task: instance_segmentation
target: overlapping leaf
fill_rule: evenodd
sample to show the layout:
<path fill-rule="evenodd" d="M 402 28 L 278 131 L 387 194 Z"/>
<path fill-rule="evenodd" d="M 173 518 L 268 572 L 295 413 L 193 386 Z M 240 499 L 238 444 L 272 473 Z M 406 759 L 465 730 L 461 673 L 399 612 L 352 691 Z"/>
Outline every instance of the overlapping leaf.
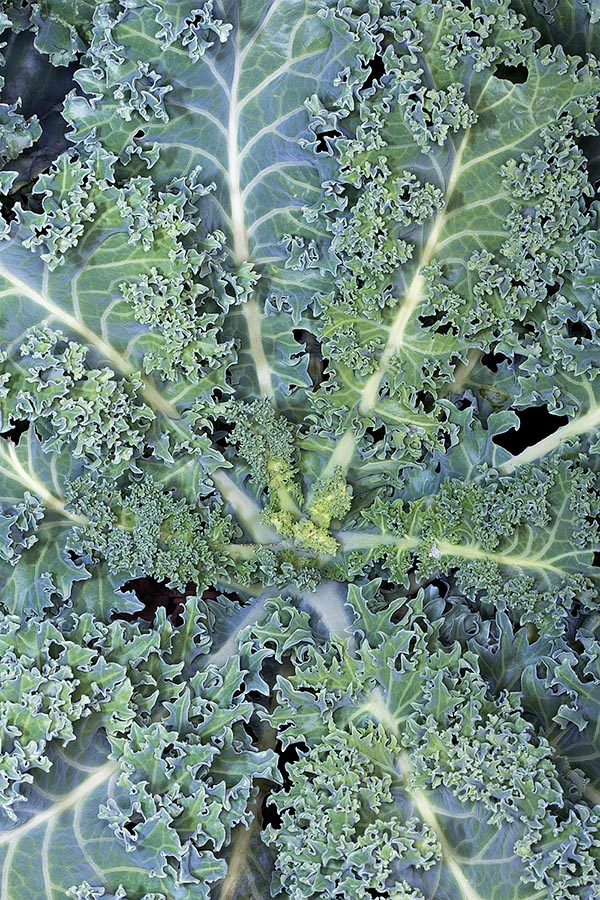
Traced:
<path fill-rule="evenodd" d="M 280 647 L 296 632 L 291 651 L 297 666 L 294 676 L 278 681 L 280 707 L 272 718 L 284 742 L 309 746 L 288 769 L 289 786 L 272 798 L 282 821 L 267 832 L 278 852 L 276 889 L 295 898 L 368 897 L 374 891 L 404 898 L 534 898 L 594 898 L 598 879 L 597 820 L 585 803 L 574 802 L 554 765 L 552 748 L 523 717 L 516 692 L 493 697 L 480 673 L 475 654 L 440 647 L 436 636 L 440 625 L 428 622 L 418 598 L 408 611 L 402 597 L 378 613 L 377 582 L 361 590 L 350 588 L 348 602 L 356 617 L 350 637 L 334 633 L 325 641 L 293 619 L 289 629 L 280 632 Z M 260 626 L 254 632 L 260 646 L 263 637 Z"/>
<path fill-rule="evenodd" d="M 594 121 L 600 89 L 592 3 L 410 2 L 119 0 L 6 4 L 0 22 L 6 40 L 0 138 L 3 237 L 0 246 L 0 680 L 0 900 L 186 900 L 261 897 L 424 900 L 596 900 L 599 858 L 597 575 L 598 529 L 598 211 L 593 184 Z M 161 609 L 153 616 L 142 585 L 180 592 L 179 619 Z M 522 435 L 531 407 L 548 412 L 548 434 Z M 277 749 L 286 787 L 271 796 Z"/>
<path fill-rule="evenodd" d="M 3 742 L 0 763 L 3 815 L 0 831 L 1 882 L 4 896 L 53 900 L 58 897 L 139 896 L 154 891 L 158 897 L 207 898 L 212 884 L 226 875 L 227 865 L 222 852 L 235 825 L 248 826 L 252 817 L 249 804 L 255 793 L 254 780 L 274 778 L 272 751 L 254 749 L 244 727 L 252 713 L 252 704 L 244 698 L 244 679 L 250 677 L 234 651 L 218 666 L 208 654 L 215 617 L 201 601 L 189 600 L 180 633 L 160 614 L 152 629 L 116 622 L 107 626 L 87 612 L 59 628 L 33 615 L 24 630 L 18 616 L 3 619 L 1 657 L 3 691 L 0 707 Z"/>

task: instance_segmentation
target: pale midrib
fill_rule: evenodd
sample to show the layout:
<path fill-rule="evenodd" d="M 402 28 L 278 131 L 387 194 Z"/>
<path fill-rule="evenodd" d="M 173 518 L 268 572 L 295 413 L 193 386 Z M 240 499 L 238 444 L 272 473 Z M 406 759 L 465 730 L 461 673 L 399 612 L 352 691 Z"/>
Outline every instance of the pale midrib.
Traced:
<path fill-rule="evenodd" d="M 26 834 L 54 819 L 87 797 L 98 787 L 107 781 L 118 769 L 118 762 L 111 760 L 101 767 L 92 775 L 86 779 L 59 801 L 47 809 L 37 814 L 24 824 L 4 833 L 0 834 L 0 845 L 11 844 L 19 840 Z"/>
<path fill-rule="evenodd" d="M 451 848 L 438 821 L 435 809 L 424 791 L 418 789 L 414 789 L 407 792 L 423 822 L 433 830 L 441 849 L 443 858 L 460 892 L 461 900 L 483 900 L 470 883 L 464 873 L 459 863 L 455 858 Z M 408 754 L 402 753 L 399 758 L 400 765 L 406 774 L 410 773 L 412 766 Z"/>
<path fill-rule="evenodd" d="M 240 174 L 240 159 L 238 143 L 239 125 L 239 102 L 238 98 L 240 71 L 240 49 L 236 45 L 235 61 L 231 87 L 227 135 L 228 151 L 228 178 L 230 198 L 230 206 L 233 243 L 233 254 L 235 263 L 239 265 L 248 260 L 249 254 L 248 241 L 244 218 L 244 210 L 241 187 Z"/>
<path fill-rule="evenodd" d="M 18 458 L 14 444 L 8 443 L 6 452 L 0 446 L 0 458 L 11 468 L 12 472 L 7 469 L 1 469 L 4 475 L 40 497 L 46 506 L 69 520 L 78 524 L 84 524 L 88 521 L 85 517 L 70 513 L 66 511 L 63 503 L 24 468 Z"/>
<path fill-rule="evenodd" d="M 461 173 L 477 162 L 482 161 L 482 156 L 462 166 L 462 161 L 470 136 L 470 128 L 467 128 L 455 157 L 444 193 L 444 205 L 436 217 L 431 228 L 416 271 L 396 317 L 389 331 L 388 338 L 376 371 L 369 379 L 359 395 L 358 410 L 363 415 L 368 414 L 376 406 L 380 386 L 393 356 L 403 346 L 407 327 L 421 299 L 425 281 L 422 271 L 432 260 L 437 248 L 439 237 L 449 215 L 448 206 Z M 324 475 L 331 475 L 334 469 L 340 467 L 345 473 L 351 464 L 356 448 L 356 441 L 353 430 L 349 427 L 336 446 L 324 471 Z M 500 152 L 515 144 L 502 146 Z M 530 133 L 534 133 L 544 126 L 540 126 Z M 484 90 L 480 96 L 479 101 L 483 96 Z"/>
<path fill-rule="evenodd" d="M 302 604 L 312 610 L 329 635 L 346 639 L 351 617 L 347 603 L 347 588 L 342 582 L 325 580 L 314 590 L 307 590 L 302 595 Z"/>
<path fill-rule="evenodd" d="M 256 829 L 256 816 L 249 827 L 241 823 L 238 827 L 237 839 L 233 842 L 233 849 L 228 864 L 228 872 L 219 889 L 219 900 L 233 900 L 237 896 L 243 874 L 247 874 L 246 870 L 250 862 L 250 842 L 252 831 Z"/>
<path fill-rule="evenodd" d="M 263 617 L 264 613 L 265 603 L 274 597 L 271 588 L 255 598 L 242 621 L 237 623 L 235 629 L 226 641 L 215 651 L 203 658 L 203 666 L 205 670 L 210 666 L 214 666 L 219 668 L 227 663 L 237 652 L 239 636 L 243 630 L 259 621 Z"/>
<path fill-rule="evenodd" d="M 473 370 L 482 357 L 482 351 L 472 347 L 467 354 L 466 361 L 459 364 L 455 370 L 453 381 L 443 386 L 439 393 L 440 398 L 446 397 L 453 393 L 458 393 L 463 387 L 467 381 Z"/>
<path fill-rule="evenodd" d="M 0 266 L 0 275 L 21 295 L 28 298 L 44 310 L 51 316 L 82 337 L 89 345 L 93 347 L 118 370 L 125 376 L 132 376 L 136 371 L 129 361 L 120 354 L 109 344 L 96 334 L 81 321 L 56 304 L 42 292 L 37 290 L 1 265 Z M 162 397 L 153 385 L 144 382 L 142 392 L 152 407 L 164 413 L 171 418 L 178 418 L 178 414 L 174 407 Z"/>
<path fill-rule="evenodd" d="M 600 426 L 600 405 L 583 416 L 574 419 L 566 425 L 563 426 L 547 437 L 527 448 L 522 452 L 499 466 L 499 471 L 504 474 L 510 474 L 520 467 L 535 461 L 547 455 L 571 437 L 575 437 L 593 430 Z"/>
<path fill-rule="evenodd" d="M 333 535 L 339 542 L 344 552 L 349 552 L 359 549 L 374 549 L 382 545 L 390 545 L 395 547 L 399 551 L 410 549 L 416 549 L 420 542 L 418 538 L 407 535 L 400 537 L 372 533 L 368 532 L 364 533 L 358 532 L 343 532 L 333 532 Z"/>
<path fill-rule="evenodd" d="M 262 340 L 261 313 L 255 300 L 250 299 L 244 304 L 243 311 L 249 338 L 249 351 L 255 368 L 259 389 L 262 396 L 273 399 L 274 393 L 271 378 L 271 370 L 264 349 Z"/>
<path fill-rule="evenodd" d="M 426 281 L 422 273 L 432 259 L 436 251 L 441 233 L 445 225 L 449 203 L 454 193 L 461 170 L 462 159 L 468 143 L 470 132 L 467 128 L 455 157 L 444 194 L 444 205 L 435 218 L 419 261 L 419 266 L 410 284 L 400 308 L 390 329 L 387 342 L 379 362 L 378 368 L 362 390 L 359 411 L 363 414 L 370 412 L 376 404 L 380 385 L 386 372 L 392 357 L 403 346 L 406 330 L 415 310 L 422 299 Z"/>
<path fill-rule="evenodd" d="M 447 556 L 468 559 L 479 559 L 492 562 L 509 567 L 540 570 L 563 574 L 562 569 L 545 560 L 533 557 L 525 557 L 502 554 L 486 551 L 477 546 L 465 544 L 455 544 L 445 541 L 438 541 L 434 543 L 440 557 Z M 375 549 L 382 546 L 391 546 L 398 552 L 409 550 L 416 550 L 421 544 L 419 538 L 409 534 L 401 537 L 368 533 L 337 532 L 333 535 L 339 542 L 344 552 L 363 549 Z"/>
<path fill-rule="evenodd" d="M 211 477 L 223 498 L 235 510 L 237 517 L 258 544 L 268 544 L 279 540 L 278 533 L 264 524 L 261 510 L 235 483 L 227 474 L 224 469 L 218 469 L 212 473 Z"/>
<path fill-rule="evenodd" d="M 235 60 L 231 86 L 227 134 L 228 154 L 228 182 L 230 198 L 231 227 L 233 242 L 233 260 L 238 266 L 250 259 L 248 235 L 245 223 L 244 204 L 241 186 L 241 167 L 239 147 L 239 85 L 241 57 L 238 38 L 235 53 Z M 261 327 L 261 314 L 256 301 L 250 299 L 243 305 L 243 313 L 248 331 L 249 349 L 255 368 L 260 392 L 263 396 L 272 398 L 274 394 L 271 379 L 271 371 L 263 347 Z"/>
<path fill-rule="evenodd" d="M 443 859 L 460 891 L 461 900 L 483 900 L 470 884 L 452 850 L 437 819 L 436 813 L 425 792 L 419 789 L 405 789 L 406 793 L 414 805 L 424 823 L 432 829 L 440 846 Z M 372 714 L 383 727 L 397 738 L 400 737 L 398 724 L 388 707 L 380 689 L 376 689 L 362 709 Z M 407 752 L 401 752 L 398 757 L 398 765 L 403 775 L 406 779 L 413 770 L 412 762 Z"/>
<path fill-rule="evenodd" d="M 509 567 L 549 571 L 559 574 L 563 574 L 563 570 L 559 567 L 555 566 L 550 563 L 538 558 L 523 557 L 499 554 L 483 550 L 479 547 L 471 545 L 457 545 L 444 541 L 440 541 L 435 544 L 441 556 L 456 556 L 466 559 L 479 559 L 492 562 Z"/>
<path fill-rule="evenodd" d="M 467 129 L 457 152 L 449 175 L 444 194 L 444 205 L 436 215 L 424 247 L 415 273 L 389 331 L 388 338 L 376 371 L 368 380 L 361 392 L 358 404 L 359 413 L 363 415 L 368 414 L 376 405 L 380 387 L 392 358 L 404 344 L 406 330 L 422 297 L 426 281 L 422 273 L 424 268 L 430 264 L 436 251 L 440 235 L 444 227 L 448 213 L 448 204 L 455 190 L 461 171 L 463 156 L 469 141 L 470 129 Z M 324 475 L 330 475 L 336 467 L 341 467 L 344 472 L 348 469 L 355 451 L 356 443 L 352 430 L 348 429 L 336 447 L 326 467 Z"/>

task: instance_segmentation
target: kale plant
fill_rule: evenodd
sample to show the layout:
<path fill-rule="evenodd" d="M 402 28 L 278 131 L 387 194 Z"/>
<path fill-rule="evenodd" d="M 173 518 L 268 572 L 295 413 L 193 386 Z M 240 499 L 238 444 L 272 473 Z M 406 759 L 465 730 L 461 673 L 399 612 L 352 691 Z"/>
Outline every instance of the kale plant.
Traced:
<path fill-rule="evenodd" d="M 600 203 L 600 6 L 593 0 L 5 0 L 1 8 L 0 215 L 0 900 L 598 900 L 600 896 Z"/>

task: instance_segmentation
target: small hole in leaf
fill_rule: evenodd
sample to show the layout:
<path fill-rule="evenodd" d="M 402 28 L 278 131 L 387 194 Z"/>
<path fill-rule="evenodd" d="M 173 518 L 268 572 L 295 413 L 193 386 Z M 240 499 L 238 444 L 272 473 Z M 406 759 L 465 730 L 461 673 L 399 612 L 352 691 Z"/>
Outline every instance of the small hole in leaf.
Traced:
<path fill-rule="evenodd" d="M 453 334 L 457 336 L 459 332 L 458 326 L 453 322 L 448 320 L 446 312 L 442 311 L 435 311 L 433 314 L 420 316 L 418 317 L 420 322 L 424 329 L 427 329 L 442 335 Z"/>
<path fill-rule="evenodd" d="M 224 452 L 228 446 L 228 439 L 232 432 L 235 426 L 221 417 L 218 417 L 215 422 L 214 430 L 211 437 L 211 441 L 214 446 Z"/>
<path fill-rule="evenodd" d="M 7 431 L 0 433 L 0 437 L 4 438 L 8 442 L 18 446 L 21 436 L 28 430 L 30 423 L 28 420 L 17 420 L 12 423 L 10 428 Z"/>
<path fill-rule="evenodd" d="M 417 406 L 421 406 L 425 412 L 430 412 L 433 408 L 435 404 L 435 400 L 433 395 L 429 391 L 423 390 L 417 391 L 416 398 L 415 396 Z"/>
<path fill-rule="evenodd" d="M 385 66 L 382 57 L 377 53 L 368 63 L 366 69 L 368 74 L 362 86 L 363 91 L 367 91 L 372 88 L 375 84 L 380 82 L 385 73 Z"/>
<path fill-rule="evenodd" d="M 313 390 L 315 390 L 325 381 L 330 377 L 327 371 L 328 360 L 323 356 L 321 343 L 316 336 L 306 329 L 293 329 L 293 336 L 296 342 L 303 345 L 308 358 L 308 374 L 311 380 Z"/>
<path fill-rule="evenodd" d="M 568 336 L 575 339 L 578 344 L 583 343 L 583 340 L 590 340 L 592 337 L 592 333 L 588 326 L 581 320 L 574 321 L 568 318 L 566 322 Z"/>
<path fill-rule="evenodd" d="M 316 135 L 317 141 L 315 147 L 317 153 L 326 153 L 331 155 L 333 151 L 331 140 L 341 136 L 341 132 L 336 129 L 331 129 L 320 132 Z"/>
<path fill-rule="evenodd" d="M 371 441 L 373 444 L 378 443 L 385 438 L 386 431 L 384 426 L 382 424 L 376 428 L 374 426 L 370 426 L 365 429 L 365 435 L 371 438 Z"/>
<path fill-rule="evenodd" d="M 448 451 L 452 445 L 452 439 L 450 434 L 444 431 L 441 436 L 445 453 Z"/>
<path fill-rule="evenodd" d="M 507 450 L 512 454 L 516 455 L 554 433 L 560 428 L 568 423 L 568 417 L 563 415 L 556 415 L 549 412 L 547 406 L 537 406 L 522 410 L 515 410 L 520 421 L 520 427 L 511 429 L 493 438 L 493 442 Z"/>
<path fill-rule="evenodd" d="M 497 372 L 500 365 L 504 362 L 508 360 L 508 357 L 500 353 L 497 354 L 490 352 L 483 355 L 480 362 L 493 373 Z"/>
<path fill-rule="evenodd" d="M 137 825 L 141 824 L 143 820 L 142 816 L 138 813 L 133 815 L 132 815 L 130 820 L 126 821 L 123 826 L 126 831 L 133 835 L 135 834 L 135 830 Z"/>
<path fill-rule="evenodd" d="M 451 322 L 446 322 L 441 324 L 435 328 L 435 333 L 443 335 L 451 334 L 458 337 L 459 331 L 457 326 Z"/>
<path fill-rule="evenodd" d="M 497 78 L 508 81 L 513 84 L 521 84 L 527 81 L 528 75 L 529 74 L 527 68 L 524 64 L 510 65 L 501 63 L 497 65 L 494 73 Z"/>

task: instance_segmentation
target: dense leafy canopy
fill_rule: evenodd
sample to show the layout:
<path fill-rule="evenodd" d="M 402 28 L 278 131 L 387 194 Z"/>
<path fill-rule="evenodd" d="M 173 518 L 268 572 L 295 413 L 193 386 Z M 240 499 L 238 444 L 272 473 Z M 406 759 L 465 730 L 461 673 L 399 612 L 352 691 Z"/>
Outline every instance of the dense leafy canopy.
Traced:
<path fill-rule="evenodd" d="M 0 15 L 0 900 L 370 900 L 597 900 L 600 896 L 600 517 L 600 204 L 600 6 L 593 0 L 137 0 L 5 0 Z"/>

